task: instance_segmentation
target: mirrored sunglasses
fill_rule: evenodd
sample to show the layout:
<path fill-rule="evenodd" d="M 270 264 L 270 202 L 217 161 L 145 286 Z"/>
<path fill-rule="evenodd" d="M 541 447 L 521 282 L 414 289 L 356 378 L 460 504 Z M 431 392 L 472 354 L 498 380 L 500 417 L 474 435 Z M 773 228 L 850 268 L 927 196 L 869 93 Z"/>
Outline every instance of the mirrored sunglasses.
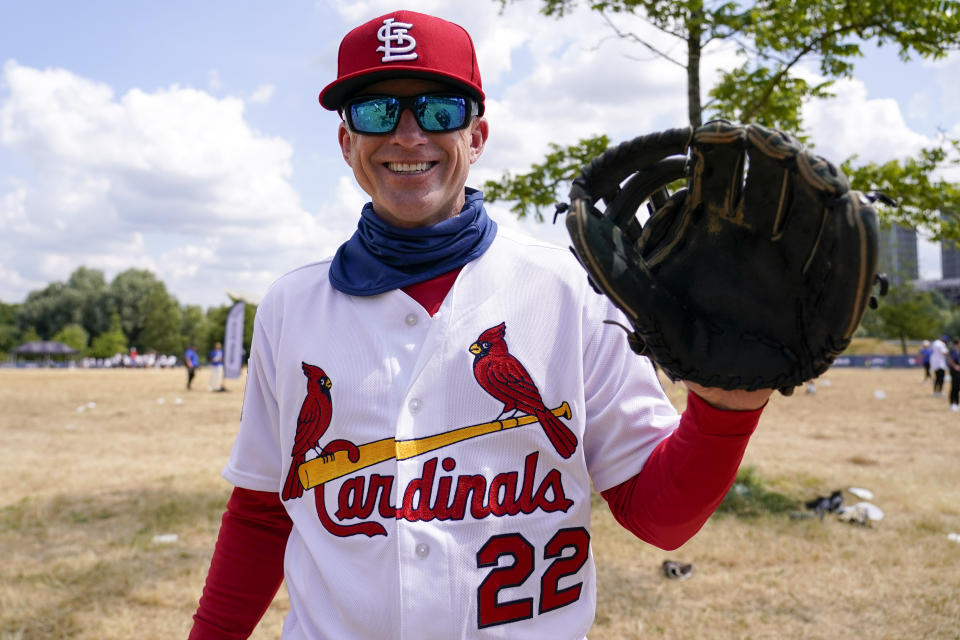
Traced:
<path fill-rule="evenodd" d="M 410 109 L 419 125 L 426 132 L 445 132 L 458 130 L 467 126 L 476 112 L 476 103 L 466 96 L 454 94 L 423 94 L 415 96 L 393 96 L 377 95 L 361 96 L 348 101 L 344 108 L 344 118 L 352 131 L 365 134 L 379 135 L 392 133 L 397 127 L 403 110 Z"/>

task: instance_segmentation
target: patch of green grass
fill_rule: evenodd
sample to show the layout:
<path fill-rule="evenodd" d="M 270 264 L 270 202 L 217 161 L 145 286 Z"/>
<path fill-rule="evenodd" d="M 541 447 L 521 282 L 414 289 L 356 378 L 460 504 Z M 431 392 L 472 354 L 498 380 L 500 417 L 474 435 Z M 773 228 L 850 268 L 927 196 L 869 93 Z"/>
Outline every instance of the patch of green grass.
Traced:
<path fill-rule="evenodd" d="M 28 497 L 24 497 L 14 504 L 8 505 L 0 508 L 0 532 L 19 531 L 23 529 L 30 518 L 30 511 L 31 505 Z"/>
<path fill-rule="evenodd" d="M 732 515 L 741 518 L 751 518 L 769 514 L 783 514 L 799 508 L 799 501 L 784 494 L 770 489 L 759 475 L 754 467 L 746 466 L 739 469 L 735 482 L 717 510 L 717 513 Z"/>
<path fill-rule="evenodd" d="M 209 524 L 218 522 L 225 505 L 225 496 L 220 492 L 180 492 L 157 489 L 148 489 L 129 492 L 113 492 L 92 496 L 72 496 L 60 495 L 43 501 L 26 497 L 15 503 L 0 508 L 0 532 L 41 537 L 51 531 L 72 530 L 77 526 L 89 527 L 113 520 L 114 534 L 129 533 L 133 522 L 137 525 L 135 536 L 141 537 L 194 525 L 199 522 Z"/>

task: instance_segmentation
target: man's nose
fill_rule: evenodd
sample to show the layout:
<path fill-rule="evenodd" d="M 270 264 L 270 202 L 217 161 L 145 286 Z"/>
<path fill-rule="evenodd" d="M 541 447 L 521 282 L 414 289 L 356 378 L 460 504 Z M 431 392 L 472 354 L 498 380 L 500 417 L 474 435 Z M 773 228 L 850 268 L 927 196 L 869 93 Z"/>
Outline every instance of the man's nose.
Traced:
<path fill-rule="evenodd" d="M 426 139 L 426 135 L 416 120 L 411 110 L 405 108 L 401 113 L 397 127 L 393 134 L 395 141 L 401 144 L 422 144 Z"/>

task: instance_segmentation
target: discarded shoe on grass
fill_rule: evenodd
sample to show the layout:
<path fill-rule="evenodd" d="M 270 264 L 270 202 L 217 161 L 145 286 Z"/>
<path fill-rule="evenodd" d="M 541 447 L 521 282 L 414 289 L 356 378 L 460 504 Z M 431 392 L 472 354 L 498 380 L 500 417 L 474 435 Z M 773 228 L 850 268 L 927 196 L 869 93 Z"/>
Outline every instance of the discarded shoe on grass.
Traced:
<path fill-rule="evenodd" d="M 829 512 L 838 512 L 843 505 L 843 490 L 835 490 L 829 497 L 819 496 L 805 503 L 806 508 L 816 512 L 819 515 Z"/>
<path fill-rule="evenodd" d="M 838 514 L 838 520 L 852 524 L 863 526 L 869 526 L 870 520 L 866 509 L 858 506 L 843 507 Z"/>
<path fill-rule="evenodd" d="M 691 577 L 693 570 L 693 565 L 688 563 L 682 563 L 668 560 L 663 562 L 662 567 L 665 576 L 670 579 L 685 580 Z"/>
<path fill-rule="evenodd" d="M 860 502 L 849 507 L 842 508 L 838 514 L 840 519 L 846 521 L 856 521 L 857 524 L 862 524 L 866 525 L 873 521 L 878 521 L 884 518 L 884 513 L 880 508 L 873 504 L 868 502 Z"/>

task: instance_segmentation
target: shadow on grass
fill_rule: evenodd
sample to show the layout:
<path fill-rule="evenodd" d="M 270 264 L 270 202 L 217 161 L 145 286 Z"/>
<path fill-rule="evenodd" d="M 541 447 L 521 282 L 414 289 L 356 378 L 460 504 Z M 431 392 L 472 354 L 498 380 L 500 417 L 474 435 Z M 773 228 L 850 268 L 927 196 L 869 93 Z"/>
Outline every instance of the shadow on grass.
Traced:
<path fill-rule="evenodd" d="M 207 562 L 213 548 L 206 541 L 214 537 L 227 497 L 223 492 L 181 492 L 157 489 L 78 496 L 61 495 L 45 501 L 28 498 L 0 510 L 0 540 L 9 553 L 0 572 L 3 583 L 11 586 L 20 596 L 0 613 L 0 637 L 33 638 L 69 638 L 90 632 L 82 626 L 89 612 L 145 604 L 137 599 L 157 585 L 195 570 L 198 564 Z M 153 544 L 153 535 L 178 532 L 180 540 L 172 545 Z M 190 546 L 183 538 L 202 539 L 204 544 Z"/>

